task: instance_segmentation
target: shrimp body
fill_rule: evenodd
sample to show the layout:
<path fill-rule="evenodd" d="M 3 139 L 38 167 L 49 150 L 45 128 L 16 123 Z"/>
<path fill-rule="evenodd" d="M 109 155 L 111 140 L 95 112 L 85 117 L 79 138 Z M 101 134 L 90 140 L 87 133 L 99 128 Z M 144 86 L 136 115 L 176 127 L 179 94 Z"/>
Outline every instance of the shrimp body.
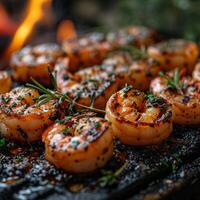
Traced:
<path fill-rule="evenodd" d="M 104 61 L 102 66 L 100 67 L 103 69 L 107 72 L 111 73 L 111 72 L 115 74 L 118 82 L 119 88 L 122 88 L 127 84 L 131 85 L 136 89 L 143 91 L 147 90 L 150 84 L 150 81 L 155 77 L 156 77 L 160 70 L 160 67 L 158 63 L 149 58 L 147 58 L 136 60 L 131 59 L 130 56 L 127 55 L 121 52 L 120 52 L 113 55 L 109 58 Z"/>
<path fill-rule="evenodd" d="M 199 61 L 196 65 L 192 75 L 194 76 L 192 77 L 196 80 L 200 81 L 200 63 Z"/>
<path fill-rule="evenodd" d="M 32 47 L 29 46 L 25 47 L 12 55 L 11 62 L 12 71 L 14 79 L 21 82 L 29 82 L 31 77 L 35 79 L 43 84 L 48 85 L 50 82 L 48 68 L 52 71 L 56 62 L 57 58 L 62 56 L 63 53 L 58 45 L 53 43 L 46 43 L 48 44 L 43 44 Z"/>
<path fill-rule="evenodd" d="M 121 30 L 117 32 L 105 34 L 99 33 L 94 33 L 64 41 L 62 45 L 64 51 L 70 59 L 69 66 L 69 70 L 72 72 L 76 71 L 81 68 L 85 67 L 89 67 L 93 65 L 100 64 L 110 52 L 122 46 L 127 45 L 133 45 L 139 47 L 143 46 L 147 46 L 155 42 L 157 36 L 156 32 L 152 30 L 145 27 L 140 27 L 132 26 L 134 27 L 129 27 Z"/>
<path fill-rule="evenodd" d="M 106 118 L 112 123 L 112 127 L 114 135 L 124 144 L 131 145 L 148 145 L 160 143 L 168 137 L 172 131 L 172 110 L 171 105 L 167 103 L 165 99 L 154 96 L 148 99 L 147 100 L 144 93 L 134 89 L 130 86 L 126 86 L 126 87 L 111 96 L 111 97 L 107 103 L 106 110 Z"/>
<path fill-rule="evenodd" d="M 125 28 L 113 33 L 108 33 L 107 38 L 108 41 L 112 43 L 114 47 L 118 47 L 126 45 L 133 45 L 137 47 L 150 46 L 148 45 L 154 44 L 157 40 L 157 32 L 152 29 L 146 27 L 140 26 L 132 26 Z"/>
<path fill-rule="evenodd" d="M 181 94 L 175 90 L 168 87 L 166 80 L 162 77 L 158 77 L 152 81 L 151 85 L 151 89 L 153 93 L 164 98 L 172 104 L 173 114 L 174 118 L 173 119 L 174 122 L 178 124 L 185 125 L 200 124 L 200 81 L 196 81 L 189 77 L 182 77 L 180 81 L 180 82 L 183 87 L 182 92 L 184 94 Z"/>
<path fill-rule="evenodd" d="M 72 75 L 65 68 L 61 66 L 56 67 L 57 75 L 57 81 L 58 89 L 63 93 L 65 93 L 77 102 L 83 105 L 90 106 L 92 106 L 96 108 L 104 109 L 107 101 L 112 94 L 117 91 L 118 85 L 116 81 L 115 77 L 113 74 L 109 74 L 101 70 L 100 68 L 96 67 L 88 68 L 81 70 L 78 71 Z"/>
<path fill-rule="evenodd" d="M 43 141 L 45 144 L 45 156 L 48 161 L 52 163 L 57 167 L 62 169 L 68 172 L 75 173 L 85 173 L 94 171 L 99 168 L 103 167 L 113 155 L 113 142 L 110 124 L 108 121 L 102 118 L 91 116 L 81 116 L 77 117 L 72 117 L 68 119 L 65 123 L 61 124 L 57 123 L 53 125 L 46 130 L 43 135 Z"/>
<path fill-rule="evenodd" d="M 98 33 L 94 33 L 92 34 L 87 35 L 77 38 L 69 39 L 63 42 L 63 47 L 64 51 L 67 55 L 69 58 L 69 70 L 72 72 L 76 71 L 81 68 L 86 67 L 88 67 L 96 64 L 100 64 L 107 54 L 107 53 L 111 51 L 111 45 L 105 40 L 105 36 L 102 34 Z"/>
<path fill-rule="evenodd" d="M 191 73 L 198 58 L 199 52 L 198 46 L 194 42 L 181 40 L 181 39 L 173 39 L 168 41 L 159 43 L 155 45 L 148 48 L 148 55 L 160 63 L 160 64 L 164 70 L 171 70 L 176 68 L 180 69 L 184 67 L 189 71 L 187 72 Z"/>
<path fill-rule="evenodd" d="M 29 141 L 30 142 L 42 139 L 41 138 L 41 135 L 44 129 L 53 122 L 49 119 L 57 114 L 56 104 L 55 106 L 53 102 L 49 102 L 42 105 L 36 104 L 36 99 L 39 95 L 38 91 L 29 88 L 21 87 L 17 87 L 8 93 L 0 95 L 0 133 L 5 137 L 23 142 Z"/>
<path fill-rule="evenodd" d="M 8 72 L 4 71 L 0 71 L 0 94 L 3 93 L 9 92 L 12 86 L 12 81 L 10 75 L 9 76 Z"/>

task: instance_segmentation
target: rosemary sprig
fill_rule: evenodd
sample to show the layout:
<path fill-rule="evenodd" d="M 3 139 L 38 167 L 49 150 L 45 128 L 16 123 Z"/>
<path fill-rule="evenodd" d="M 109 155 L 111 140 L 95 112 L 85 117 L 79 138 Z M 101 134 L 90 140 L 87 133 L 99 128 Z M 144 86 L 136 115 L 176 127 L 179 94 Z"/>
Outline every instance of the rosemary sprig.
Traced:
<path fill-rule="evenodd" d="M 148 57 L 147 52 L 145 48 L 145 47 L 140 48 L 140 49 L 136 47 L 130 45 L 126 45 L 124 46 L 120 46 L 117 50 L 128 52 L 134 60 L 138 60 L 147 58 Z"/>
<path fill-rule="evenodd" d="M 100 109 L 95 108 L 86 106 L 81 104 L 77 102 L 76 103 L 77 98 L 73 99 L 70 98 L 67 94 L 63 94 L 56 90 L 53 90 L 46 88 L 34 79 L 32 77 L 31 79 L 33 83 L 34 84 L 27 83 L 26 86 L 37 90 L 42 94 L 37 98 L 37 102 L 40 106 L 41 105 L 50 101 L 51 100 L 58 100 L 59 103 L 66 102 L 68 102 L 70 107 L 77 106 L 82 108 L 87 109 L 91 111 L 105 114 L 105 111 Z M 52 76 L 55 81 L 55 78 L 52 73 Z"/>
<path fill-rule="evenodd" d="M 116 183 L 119 175 L 122 173 L 127 166 L 128 163 L 126 162 L 125 161 L 124 165 L 121 166 L 118 170 L 114 172 L 109 170 L 101 170 L 102 175 L 99 179 L 98 181 L 100 186 L 102 187 L 109 186 L 110 186 Z"/>
<path fill-rule="evenodd" d="M 180 81 L 180 75 L 178 69 L 175 69 L 172 76 L 169 76 L 165 74 L 162 72 L 159 73 L 160 76 L 166 79 L 166 83 L 168 86 L 168 88 L 176 90 L 179 94 L 184 95 L 182 89 L 182 85 Z"/>

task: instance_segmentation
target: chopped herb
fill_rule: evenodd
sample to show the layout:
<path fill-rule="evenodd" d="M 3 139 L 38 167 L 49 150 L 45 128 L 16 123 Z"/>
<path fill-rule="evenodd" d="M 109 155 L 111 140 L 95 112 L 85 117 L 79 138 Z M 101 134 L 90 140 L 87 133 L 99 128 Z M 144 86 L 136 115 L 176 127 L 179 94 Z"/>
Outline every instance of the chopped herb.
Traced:
<path fill-rule="evenodd" d="M 159 97 L 151 93 L 147 93 L 144 98 L 148 101 L 147 107 L 159 107 L 163 105 L 164 101 L 165 100 L 161 97 Z"/>
<path fill-rule="evenodd" d="M 11 109 L 16 106 L 16 103 L 14 102 L 12 102 L 9 106 L 8 108 Z"/>
<path fill-rule="evenodd" d="M 59 120 L 58 118 L 56 121 L 56 123 L 65 124 L 69 121 L 70 121 L 72 117 L 70 116 L 65 116 L 64 119 Z"/>
<path fill-rule="evenodd" d="M 21 156 L 17 155 L 15 159 L 18 163 L 22 161 L 23 159 Z"/>
<path fill-rule="evenodd" d="M 118 177 L 124 170 L 126 168 L 127 164 L 127 161 L 125 164 L 116 171 L 115 172 L 108 170 L 101 170 L 102 175 L 99 179 L 98 181 L 100 186 L 102 187 L 109 186 L 110 186 L 117 183 Z"/>
<path fill-rule="evenodd" d="M 125 94 L 131 90 L 132 89 L 134 88 L 130 85 L 128 85 L 126 84 L 124 88 L 122 90 L 123 93 Z"/>
<path fill-rule="evenodd" d="M 67 127 L 63 129 L 62 132 L 64 135 L 69 135 L 70 133 L 69 129 Z"/>
<path fill-rule="evenodd" d="M 101 125 L 101 123 L 97 121 L 97 123 L 96 121 L 94 126 L 96 127 L 94 128 L 99 128 Z"/>
<path fill-rule="evenodd" d="M 24 97 L 23 96 L 19 96 L 18 95 L 17 100 L 24 100 Z"/>
<path fill-rule="evenodd" d="M 2 100 L 4 104 L 7 104 L 11 98 L 10 96 L 4 97 L 5 96 L 1 96 L 1 100 Z"/>
<path fill-rule="evenodd" d="M 166 168 L 170 167 L 170 165 L 168 161 L 164 160 L 160 160 L 160 165 L 163 166 L 168 167 Z"/>
<path fill-rule="evenodd" d="M 160 76 L 166 79 L 166 84 L 167 84 L 169 89 L 173 89 L 177 91 L 179 94 L 183 95 L 183 90 L 182 92 L 183 87 L 180 81 L 180 75 L 178 69 L 175 69 L 173 73 L 172 77 L 167 75 L 162 72 L 159 73 Z"/>
<path fill-rule="evenodd" d="M 0 139 L 0 148 L 4 148 L 6 144 L 5 139 Z"/>
<path fill-rule="evenodd" d="M 147 58 L 148 57 L 146 49 L 143 47 L 140 49 L 130 45 L 124 45 L 126 46 L 122 46 L 117 49 L 117 50 L 124 51 L 128 52 L 134 60 L 138 60 Z"/>

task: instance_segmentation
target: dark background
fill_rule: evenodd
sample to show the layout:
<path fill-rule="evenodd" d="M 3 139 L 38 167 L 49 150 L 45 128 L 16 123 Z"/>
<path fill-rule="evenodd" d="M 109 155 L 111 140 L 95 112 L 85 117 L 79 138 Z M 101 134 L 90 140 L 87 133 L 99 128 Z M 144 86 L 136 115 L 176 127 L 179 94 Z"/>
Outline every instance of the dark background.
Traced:
<path fill-rule="evenodd" d="M 56 27 L 62 19 L 71 19 L 75 24 L 77 28 L 80 32 L 97 30 L 106 31 L 129 25 L 144 25 L 152 27 L 163 33 L 194 40 L 199 40 L 200 32 L 200 28 L 199 24 L 200 18 L 200 0 L 53 0 L 53 8 L 55 19 L 53 23 Z M 20 19 L 20 17 L 23 12 L 24 5 L 29 1 L 25 0 L 0 0 L 14 18 Z"/>

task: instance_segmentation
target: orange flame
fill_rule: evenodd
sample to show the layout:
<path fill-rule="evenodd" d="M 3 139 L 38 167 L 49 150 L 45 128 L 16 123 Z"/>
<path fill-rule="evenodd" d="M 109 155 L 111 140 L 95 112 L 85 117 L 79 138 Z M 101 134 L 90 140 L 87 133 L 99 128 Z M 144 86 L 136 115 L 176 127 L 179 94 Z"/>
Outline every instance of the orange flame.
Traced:
<path fill-rule="evenodd" d="M 26 14 L 25 18 L 21 24 L 18 28 L 11 42 L 11 43 L 5 53 L 5 57 L 10 57 L 8 56 L 12 54 L 11 53 L 17 50 L 23 46 L 33 31 L 34 27 L 37 23 L 39 21 L 43 18 L 44 15 L 43 10 L 43 6 L 51 3 L 51 0 L 29 0 L 28 6 L 27 6 L 26 10 Z"/>
<path fill-rule="evenodd" d="M 58 28 L 57 33 L 57 39 L 59 42 L 63 42 L 64 40 L 69 39 L 76 38 L 77 36 L 77 35 L 73 22 L 69 20 L 65 20 L 61 22 Z"/>

